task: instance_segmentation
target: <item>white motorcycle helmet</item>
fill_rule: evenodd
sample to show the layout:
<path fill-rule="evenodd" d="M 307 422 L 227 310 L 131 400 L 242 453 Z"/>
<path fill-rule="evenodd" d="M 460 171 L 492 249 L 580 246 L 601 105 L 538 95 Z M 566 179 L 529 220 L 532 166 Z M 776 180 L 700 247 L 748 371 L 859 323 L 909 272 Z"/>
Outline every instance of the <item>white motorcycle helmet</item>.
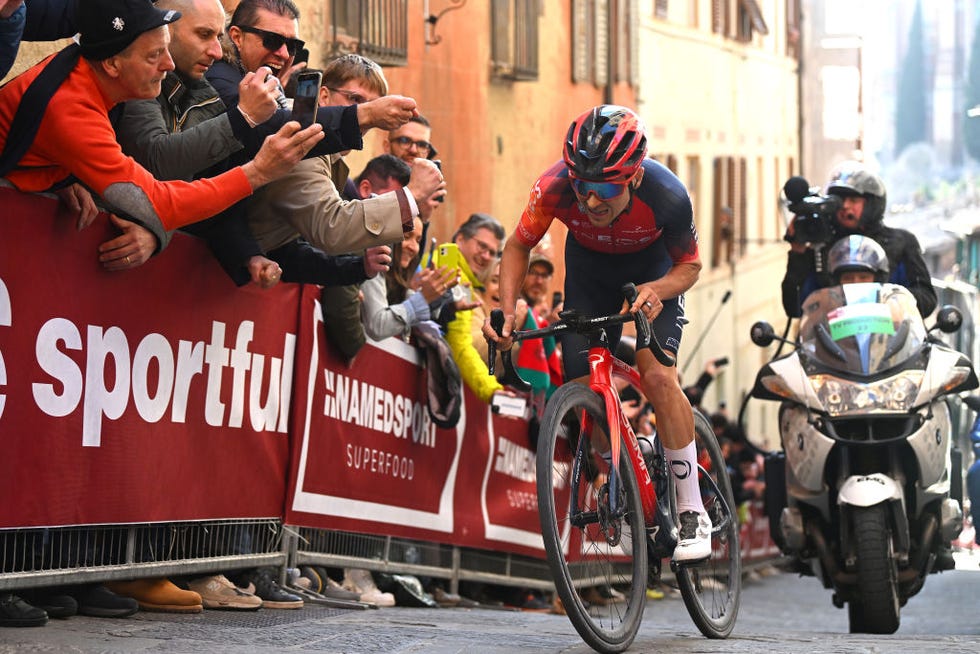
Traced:
<path fill-rule="evenodd" d="M 861 235 L 852 235 L 841 239 L 832 246 L 828 254 L 828 267 L 835 282 L 839 284 L 841 275 L 847 272 L 863 271 L 872 273 L 876 282 L 883 283 L 888 281 L 889 275 L 889 265 L 886 253 L 878 243 L 869 237 Z"/>

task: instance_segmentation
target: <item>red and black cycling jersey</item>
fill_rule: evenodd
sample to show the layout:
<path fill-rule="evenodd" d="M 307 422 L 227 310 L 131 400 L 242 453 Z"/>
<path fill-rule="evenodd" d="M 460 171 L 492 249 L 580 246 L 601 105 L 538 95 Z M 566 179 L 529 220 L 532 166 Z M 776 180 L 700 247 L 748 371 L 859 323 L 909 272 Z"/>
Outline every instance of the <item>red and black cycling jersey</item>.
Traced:
<path fill-rule="evenodd" d="M 519 241 L 530 249 L 539 242 L 555 218 L 564 223 L 575 240 L 585 248 L 604 253 L 630 253 L 642 250 L 661 238 L 668 253 L 674 264 L 695 262 L 699 260 L 697 238 L 690 198 L 682 182 L 666 167 L 650 158 L 643 161 L 644 174 L 639 187 L 634 191 L 631 203 L 627 210 L 606 227 L 594 227 L 585 215 L 571 186 L 566 165 L 560 160 L 540 176 L 532 189 L 528 203 L 513 234 Z"/>

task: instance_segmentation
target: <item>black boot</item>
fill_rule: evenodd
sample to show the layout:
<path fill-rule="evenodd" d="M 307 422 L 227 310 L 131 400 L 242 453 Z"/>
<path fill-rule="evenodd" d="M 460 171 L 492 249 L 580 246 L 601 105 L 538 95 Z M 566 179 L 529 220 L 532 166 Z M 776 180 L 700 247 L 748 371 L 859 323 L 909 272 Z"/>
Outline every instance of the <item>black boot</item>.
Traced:
<path fill-rule="evenodd" d="M 48 614 L 43 610 L 32 606 L 17 596 L 9 593 L 2 593 L 0 597 L 0 627 L 30 627 L 43 626 L 48 620 Z"/>

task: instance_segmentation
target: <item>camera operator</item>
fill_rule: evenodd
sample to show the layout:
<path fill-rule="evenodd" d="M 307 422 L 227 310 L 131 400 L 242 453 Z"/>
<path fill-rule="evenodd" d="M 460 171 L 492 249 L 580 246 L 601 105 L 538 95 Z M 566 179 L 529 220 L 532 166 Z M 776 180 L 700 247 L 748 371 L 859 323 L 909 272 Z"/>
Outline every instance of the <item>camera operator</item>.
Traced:
<path fill-rule="evenodd" d="M 786 272 L 782 284 L 782 302 L 788 317 L 800 317 L 802 300 L 812 291 L 834 284 L 827 269 L 826 249 L 837 240 L 854 234 L 869 236 L 882 246 L 886 253 L 891 273 L 888 281 L 906 287 L 916 299 L 920 314 L 925 317 L 933 311 L 938 301 L 916 237 L 910 231 L 884 226 L 883 219 L 886 202 L 886 190 L 882 179 L 857 162 L 849 162 L 838 167 L 832 175 L 824 196 L 809 194 L 807 189 L 800 193 L 799 186 L 806 186 L 806 181 L 794 176 L 783 189 L 791 201 L 790 210 L 796 214 L 784 238 L 791 243 Z"/>

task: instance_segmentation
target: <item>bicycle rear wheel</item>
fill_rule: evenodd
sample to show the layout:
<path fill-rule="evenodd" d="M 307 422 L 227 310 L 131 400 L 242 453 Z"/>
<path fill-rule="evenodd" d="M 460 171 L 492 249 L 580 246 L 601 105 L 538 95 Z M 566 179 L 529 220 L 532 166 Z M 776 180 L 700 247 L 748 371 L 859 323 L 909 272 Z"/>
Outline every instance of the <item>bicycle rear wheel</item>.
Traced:
<path fill-rule="evenodd" d="M 698 456 L 702 500 L 712 522 L 712 555 L 704 563 L 679 567 L 675 572 L 685 604 L 692 619 L 703 635 L 709 638 L 725 638 L 732 632 L 740 604 L 741 570 L 738 517 L 725 460 L 710 423 L 699 411 L 694 410 L 695 440 Z M 676 515 L 675 495 L 671 484 L 672 515 Z"/>
<path fill-rule="evenodd" d="M 616 475 L 610 475 L 609 462 L 595 451 L 608 452 L 609 444 L 605 407 L 599 395 L 583 385 L 571 382 L 559 388 L 549 401 L 542 420 L 537 447 L 537 492 L 542 533 L 552 575 L 566 614 L 585 642 L 595 650 L 605 653 L 621 652 L 630 646 L 638 630 L 644 609 L 647 572 L 647 541 L 637 483 L 624 443 Z M 590 602 L 584 602 L 580 592 L 597 587 L 601 592 L 590 592 Z M 602 443 L 588 437 L 597 429 Z M 611 598 L 602 598 L 602 591 L 615 590 Z M 616 497 L 615 506 L 611 505 L 610 497 Z"/>

